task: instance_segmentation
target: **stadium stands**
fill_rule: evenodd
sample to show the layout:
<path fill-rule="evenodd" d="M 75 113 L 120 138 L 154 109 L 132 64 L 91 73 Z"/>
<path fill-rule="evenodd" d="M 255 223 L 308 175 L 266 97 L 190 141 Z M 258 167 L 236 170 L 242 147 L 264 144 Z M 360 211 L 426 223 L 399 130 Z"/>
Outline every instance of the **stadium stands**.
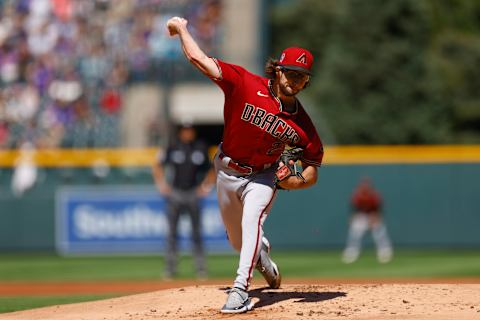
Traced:
<path fill-rule="evenodd" d="M 221 31 L 220 26 L 221 1 L 217 0 L 201 1 L 197 0 L 169 1 L 151 0 L 93 1 L 75 0 L 14 0 L 0 2 L 0 149 L 17 148 L 25 142 L 33 143 L 37 148 L 89 148 L 122 146 L 119 119 L 124 102 L 124 96 L 130 87 L 139 83 L 152 82 L 162 85 L 174 76 L 176 81 L 206 81 L 203 77 L 189 67 L 183 59 L 176 61 L 181 52 L 177 42 L 170 41 L 163 25 L 168 17 L 175 14 L 186 16 L 195 35 L 203 47 L 213 54 L 218 52 Z M 148 141 L 152 145 L 159 141 Z"/>

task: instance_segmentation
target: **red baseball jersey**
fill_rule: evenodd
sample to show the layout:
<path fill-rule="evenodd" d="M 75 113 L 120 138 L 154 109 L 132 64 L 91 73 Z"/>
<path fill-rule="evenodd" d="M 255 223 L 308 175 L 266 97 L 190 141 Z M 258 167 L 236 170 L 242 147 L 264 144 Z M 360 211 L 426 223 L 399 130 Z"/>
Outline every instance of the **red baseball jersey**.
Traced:
<path fill-rule="evenodd" d="M 378 213 L 381 208 L 382 203 L 380 195 L 370 185 L 364 184 L 360 184 L 355 191 L 352 197 L 351 202 L 355 210 L 366 213 Z"/>
<path fill-rule="evenodd" d="M 296 111 L 292 113 L 284 111 L 281 102 L 273 92 L 271 80 L 254 74 L 239 66 L 226 63 L 220 60 L 215 60 L 222 76 L 217 79 L 212 79 L 223 91 L 225 96 L 224 113 L 224 130 L 222 146 L 223 151 L 230 157 L 241 164 L 250 166 L 257 170 L 276 162 L 286 145 L 305 148 L 302 161 L 309 165 L 320 166 L 323 158 L 323 145 L 310 118 L 298 100 Z"/>

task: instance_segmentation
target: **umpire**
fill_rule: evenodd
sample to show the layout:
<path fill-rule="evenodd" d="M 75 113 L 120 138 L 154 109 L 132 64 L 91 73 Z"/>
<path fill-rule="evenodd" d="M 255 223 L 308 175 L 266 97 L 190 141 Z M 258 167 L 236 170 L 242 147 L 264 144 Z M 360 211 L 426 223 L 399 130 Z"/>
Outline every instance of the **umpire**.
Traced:
<path fill-rule="evenodd" d="M 193 242 L 192 246 L 197 278 L 206 278 L 207 272 L 201 233 L 200 199 L 211 191 L 214 181 L 214 176 L 209 159 L 207 145 L 202 141 L 197 139 L 195 127 L 188 123 L 184 123 L 178 128 L 177 137 L 167 148 L 166 152 L 159 153 L 152 169 L 153 176 L 158 190 L 167 200 L 167 210 L 169 229 L 167 241 L 165 279 L 174 278 L 177 272 L 178 256 L 177 239 L 179 216 L 185 212 L 190 216 Z"/>

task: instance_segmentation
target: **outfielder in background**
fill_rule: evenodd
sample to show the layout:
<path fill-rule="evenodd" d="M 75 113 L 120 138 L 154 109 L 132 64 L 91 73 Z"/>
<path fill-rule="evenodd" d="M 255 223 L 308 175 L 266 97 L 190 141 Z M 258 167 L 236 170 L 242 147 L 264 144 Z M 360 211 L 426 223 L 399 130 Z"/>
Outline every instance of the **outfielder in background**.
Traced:
<path fill-rule="evenodd" d="M 346 263 L 352 263 L 357 260 L 361 252 L 362 240 L 366 232 L 370 230 L 376 246 L 377 254 L 377 258 L 380 263 L 387 263 L 392 259 L 393 253 L 393 248 L 384 223 L 382 215 L 382 197 L 374 187 L 369 177 L 364 177 L 357 186 L 354 191 L 351 198 L 351 206 L 352 214 L 350 218 L 348 236 L 346 246 L 343 252 L 342 260 Z"/>
<path fill-rule="evenodd" d="M 300 189 L 309 187 L 317 183 L 317 169 L 321 164 L 323 156 L 323 149 L 321 141 L 311 120 L 298 100 L 295 96 L 308 85 L 313 62 L 313 55 L 307 49 L 292 47 L 284 50 L 279 60 L 270 59 L 266 66 L 267 78 L 256 75 L 237 65 L 232 64 L 207 56 L 200 48 L 187 29 L 188 20 L 175 16 L 166 23 L 171 36 L 179 36 L 184 53 L 188 60 L 222 89 L 225 95 L 223 140 L 219 147 L 214 159 L 214 163 L 217 175 L 217 193 L 220 210 L 230 243 L 240 254 L 236 278 L 221 312 L 226 313 L 240 313 L 253 309 L 253 303 L 249 297 L 248 290 L 254 269 L 259 270 L 271 288 L 279 288 L 281 280 L 279 269 L 269 256 L 270 246 L 263 233 L 263 225 L 271 207 L 278 189 Z M 292 168 L 296 158 L 288 159 L 285 164 L 279 160 L 286 146 L 303 148 L 303 153 L 297 153 L 303 166 L 301 175 Z M 291 174 L 285 174 L 285 166 Z"/>

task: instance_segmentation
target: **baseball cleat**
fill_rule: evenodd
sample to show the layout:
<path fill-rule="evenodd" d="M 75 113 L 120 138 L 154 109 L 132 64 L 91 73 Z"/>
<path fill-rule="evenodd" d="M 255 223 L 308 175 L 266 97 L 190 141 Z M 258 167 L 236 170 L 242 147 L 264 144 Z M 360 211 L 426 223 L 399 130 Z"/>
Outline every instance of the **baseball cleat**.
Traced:
<path fill-rule="evenodd" d="M 263 237 L 262 240 L 262 247 L 259 258 L 257 263 L 256 268 L 262 275 L 272 289 L 279 289 L 281 282 L 281 275 L 278 267 L 269 256 L 270 249 L 270 245 L 267 239 Z"/>
<path fill-rule="evenodd" d="M 220 311 L 223 313 L 243 313 L 252 310 L 254 304 L 250 298 L 249 298 L 248 294 L 245 290 L 235 287 L 230 290 L 225 304 Z"/>
<path fill-rule="evenodd" d="M 393 256 L 393 252 L 391 248 L 387 247 L 389 248 L 383 248 L 379 250 L 378 251 L 377 256 L 377 260 L 381 263 L 387 263 L 391 261 Z"/>
<path fill-rule="evenodd" d="M 342 256 L 342 262 L 346 264 L 350 264 L 356 261 L 359 257 L 360 252 L 358 250 L 352 249 L 345 249 Z"/>

